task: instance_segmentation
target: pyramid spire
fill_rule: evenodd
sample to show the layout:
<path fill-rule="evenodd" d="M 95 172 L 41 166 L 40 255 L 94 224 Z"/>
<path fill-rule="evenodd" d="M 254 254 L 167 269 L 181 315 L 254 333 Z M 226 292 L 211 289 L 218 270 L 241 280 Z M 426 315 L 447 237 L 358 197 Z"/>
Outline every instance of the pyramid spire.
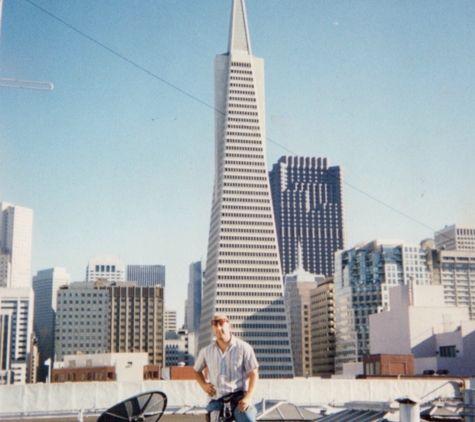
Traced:
<path fill-rule="evenodd" d="M 244 0 L 233 0 L 233 6 L 231 20 L 229 39 L 229 53 L 243 52 L 251 55 L 251 47 L 247 21 L 245 4 Z"/>

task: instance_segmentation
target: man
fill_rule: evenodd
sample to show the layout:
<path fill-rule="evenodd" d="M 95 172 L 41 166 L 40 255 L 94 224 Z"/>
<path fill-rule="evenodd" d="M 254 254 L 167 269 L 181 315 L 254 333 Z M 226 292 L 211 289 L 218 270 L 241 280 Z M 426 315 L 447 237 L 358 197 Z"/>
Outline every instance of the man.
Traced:
<path fill-rule="evenodd" d="M 231 325 L 226 315 L 216 314 L 211 322 L 216 341 L 200 351 L 194 366 L 195 378 L 201 387 L 212 399 L 207 408 L 209 412 L 215 410 L 223 410 L 223 400 L 219 400 L 233 392 L 231 402 L 237 405 L 231 410 L 236 422 L 255 422 L 257 411 L 252 402 L 252 398 L 258 383 L 258 363 L 253 349 L 248 343 L 236 337 L 231 334 Z M 207 367 L 209 381 L 206 380 L 202 371 Z"/>

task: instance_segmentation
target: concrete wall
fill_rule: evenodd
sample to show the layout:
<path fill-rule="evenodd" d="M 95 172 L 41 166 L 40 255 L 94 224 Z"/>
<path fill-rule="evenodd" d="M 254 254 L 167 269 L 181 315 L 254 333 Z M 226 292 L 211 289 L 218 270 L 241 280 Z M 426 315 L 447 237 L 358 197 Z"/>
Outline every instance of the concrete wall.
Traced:
<path fill-rule="evenodd" d="M 370 354 L 401 354 L 406 355 L 412 353 L 411 348 L 411 341 L 409 333 L 409 316 L 407 310 L 407 286 L 396 286 L 389 289 L 389 296 L 391 308 L 390 311 L 384 311 L 377 314 L 373 314 L 369 316 L 370 333 Z"/>
<path fill-rule="evenodd" d="M 205 406 L 207 402 L 206 395 L 195 381 L 146 381 L 141 383 L 97 382 L 86 382 L 51 384 L 36 384 L 0 386 L 0 417 L 15 414 L 28 414 L 40 412 L 77 412 L 80 408 L 86 411 L 95 410 L 104 410 L 120 401 L 143 392 L 156 390 L 164 392 L 168 398 L 168 407 L 185 406 Z M 292 380 L 260 380 L 255 396 L 256 402 L 266 399 L 286 400 L 295 404 L 317 404 L 321 405 L 340 404 L 351 401 L 390 401 L 405 396 L 422 397 L 426 400 L 440 396 L 449 397 L 461 397 L 457 382 L 445 379 L 399 380 L 356 380 L 340 379 L 296 378 Z"/>

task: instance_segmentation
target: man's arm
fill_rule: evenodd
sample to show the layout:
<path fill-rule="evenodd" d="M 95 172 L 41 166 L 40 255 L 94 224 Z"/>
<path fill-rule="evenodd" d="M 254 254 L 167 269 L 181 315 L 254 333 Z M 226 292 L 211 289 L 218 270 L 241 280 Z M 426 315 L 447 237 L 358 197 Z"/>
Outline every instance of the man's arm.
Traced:
<path fill-rule="evenodd" d="M 243 398 L 239 403 L 238 407 L 240 412 L 244 412 L 250 409 L 252 405 L 252 398 L 257 386 L 259 378 L 258 368 L 254 368 L 251 372 L 248 373 L 249 381 L 249 387 L 247 392 Z"/>
<path fill-rule="evenodd" d="M 206 382 L 202 371 L 199 372 L 195 370 L 195 379 L 199 384 L 206 394 L 207 394 L 211 397 L 213 397 L 216 395 L 216 391 L 213 384 Z"/>

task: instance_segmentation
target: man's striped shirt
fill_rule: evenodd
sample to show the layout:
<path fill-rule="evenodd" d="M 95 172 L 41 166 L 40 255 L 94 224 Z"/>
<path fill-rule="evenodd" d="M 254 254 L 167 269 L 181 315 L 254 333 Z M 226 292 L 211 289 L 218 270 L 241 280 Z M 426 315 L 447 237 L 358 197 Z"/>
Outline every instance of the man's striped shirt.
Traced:
<path fill-rule="evenodd" d="M 207 368 L 209 380 L 214 386 L 217 393 L 215 398 L 219 398 L 227 394 L 240 390 L 247 391 L 248 387 L 248 373 L 257 368 L 258 364 L 253 348 L 246 342 L 232 335 L 230 343 L 224 353 L 222 352 L 216 341 L 200 351 L 194 366 L 195 372 L 200 372 Z"/>

